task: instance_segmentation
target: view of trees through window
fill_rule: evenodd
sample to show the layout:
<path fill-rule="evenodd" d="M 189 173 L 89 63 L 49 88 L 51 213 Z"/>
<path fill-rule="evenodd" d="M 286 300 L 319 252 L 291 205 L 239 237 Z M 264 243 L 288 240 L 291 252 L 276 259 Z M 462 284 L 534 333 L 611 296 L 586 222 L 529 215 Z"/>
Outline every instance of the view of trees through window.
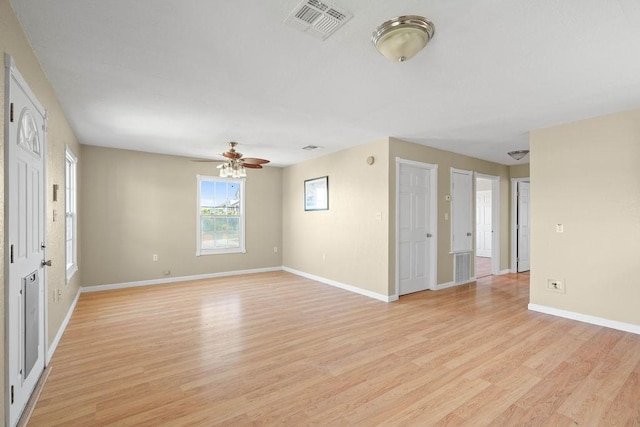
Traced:
<path fill-rule="evenodd" d="M 201 180 L 200 185 L 199 209 L 200 217 L 200 251 L 223 249 L 236 249 L 241 247 L 241 224 L 242 218 L 241 193 L 241 183 L 237 181 L 219 180 L 213 178 L 208 180 Z"/>

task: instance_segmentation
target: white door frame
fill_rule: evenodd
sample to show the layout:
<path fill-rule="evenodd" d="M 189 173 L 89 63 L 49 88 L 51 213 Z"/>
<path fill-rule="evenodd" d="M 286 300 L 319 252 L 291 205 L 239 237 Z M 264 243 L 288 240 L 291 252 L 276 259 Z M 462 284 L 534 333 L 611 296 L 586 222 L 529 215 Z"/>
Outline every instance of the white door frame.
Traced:
<path fill-rule="evenodd" d="M 501 204 L 500 191 L 500 176 L 495 176 L 478 173 L 476 171 L 475 178 L 489 179 L 492 183 L 491 191 L 492 203 L 492 251 L 491 255 L 492 259 L 492 264 L 491 271 L 492 275 L 499 275 L 501 271 L 500 268 L 500 258 L 501 254 L 500 241 L 500 208 Z M 474 228 L 475 226 L 475 208 L 474 210 Z M 474 229 L 474 235 L 477 239 L 477 234 Z M 475 180 L 474 182 L 474 191 L 475 189 Z"/>
<path fill-rule="evenodd" d="M 438 165 L 403 159 L 396 156 L 396 184 L 395 188 L 396 194 L 395 247 L 395 294 L 393 298 L 397 299 L 400 291 L 399 250 L 399 243 L 400 232 L 399 228 L 400 196 L 400 165 L 404 164 L 430 171 L 430 209 L 429 216 L 430 226 L 433 235 L 430 239 L 430 260 L 428 260 L 429 266 L 429 289 L 434 290 L 437 288 L 437 242 L 438 238 L 437 219 L 437 177 Z"/>
<path fill-rule="evenodd" d="M 10 208 L 9 204 L 11 199 L 9 196 L 12 191 L 7 174 L 9 170 L 9 162 L 15 160 L 9 157 L 9 146 L 11 142 L 10 121 L 10 105 L 12 100 L 11 87 L 11 81 L 14 80 L 20 87 L 43 117 L 43 129 L 41 150 L 43 162 L 42 167 L 42 197 L 41 204 L 44 216 L 43 227 L 43 237 L 45 245 L 42 249 L 43 260 L 46 259 L 47 214 L 47 188 L 46 184 L 47 178 L 46 168 L 47 144 L 47 111 L 39 101 L 17 69 L 13 57 L 5 53 L 5 132 L 4 136 L 5 148 L 5 182 L 4 186 L 5 202 L 4 243 L 5 257 L 5 276 L 4 280 L 5 292 L 5 370 L 4 374 L 5 408 L 5 425 L 10 426 L 15 425 L 21 416 L 24 408 L 11 407 L 11 389 L 13 376 L 10 365 L 12 345 L 9 339 L 9 328 L 13 326 L 9 314 L 9 303 L 12 299 L 10 281 L 13 277 L 10 268 L 9 260 L 10 250 L 8 213 Z M 41 296 L 42 314 L 40 321 L 42 334 L 40 343 L 43 349 L 43 357 L 44 369 L 48 364 L 48 300 L 47 273 L 46 268 L 42 268 L 41 278 L 43 291 Z"/>
<path fill-rule="evenodd" d="M 517 232 L 518 234 L 517 225 L 518 220 L 517 217 L 517 205 L 518 201 L 517 192 L 517 184 L 520 182 L 530 182 L 530 177 L 524 177 L 520 178 L 511 178 L 511 223 L 510 227 L 511 233 L 511 246 L 510 273 L 517 273 Z"/>

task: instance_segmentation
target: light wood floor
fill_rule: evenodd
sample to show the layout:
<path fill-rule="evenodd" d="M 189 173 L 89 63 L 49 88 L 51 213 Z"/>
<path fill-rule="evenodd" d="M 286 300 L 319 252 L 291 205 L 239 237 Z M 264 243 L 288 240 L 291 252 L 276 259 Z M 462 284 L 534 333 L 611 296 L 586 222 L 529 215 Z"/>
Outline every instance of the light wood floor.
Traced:
<path fill-rule="evenodd" d="M 29 424 L 35 426 L 282 425 L 471 425 L 559 425 L 563 426 L 640 425 L 640 336 L 528 311 L 528 274 L 491 276 L 470 285 L 434 292 L 428 291 L 407 296 L 394 303 L 384 303 L 283 272 L 278 272 L 131 289 L 83 294 L 52 361 L 51 373 Z"/>
<path fill-rule="evenodd" d="M 475 256 L 475 277 L 480 278 L 491 275 L 492 265 L 492 257 L 483 257 Z"/>

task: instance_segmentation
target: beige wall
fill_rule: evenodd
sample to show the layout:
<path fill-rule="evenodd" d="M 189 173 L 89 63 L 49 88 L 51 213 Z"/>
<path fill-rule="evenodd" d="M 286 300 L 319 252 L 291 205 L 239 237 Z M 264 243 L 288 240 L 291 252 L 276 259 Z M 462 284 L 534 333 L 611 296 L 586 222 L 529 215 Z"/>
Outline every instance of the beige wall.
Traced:
<path fill-rule="evenodd" d="M 530 165 L 528 164 L 523 164 L 521 165 L 517 165 L 509 166 L 509 174 L 510 178 L 525 178 L 529 177 L 530 173 Z"/>
<path fill-rule="evenodd" d="M 51 344 L 63 321 L 79 288 L 79 272 L 75 275 L 69 284 L 65 284 L 65 268 L 64 197 L 60 197 L 58 202 L 52 202 L 52 185 L 57 184 L 64 190 L 64 173 L 65 145 L 69 145 L 78 157 L 81 164 L 79 144 L 68 123 L 53 91 L 36 58 L 12 9 L 8 0 L 0 0 L 0 52 L 13 56 L 17 68 L 48 113 L 47 157 L 46 161 L 47 173 L 46 182 L 47 204 L 47 257 L 52 259 L 53 265 L 47 269 L 48 329 L 48 343 Z M 0 217 L 3 232 L 0 238 L 0 258 L 4 259 L 5 236 L 4 229 L 4 148 L 5 68 L 3 65 L 0 87 L 2 102 L 0 106 L 0 121 L 3 132 L 3 146 L 0 150 L 0 184 L 3 189 L 0 199 L 2 210 Z M 3 290 L 0 294 L 0 309 L 4 314 L 5 278 L 4 263 L 0 263 L 0 282 Z M 0 376 L 4 385 L 4 338 L 0 342 L 0 357 L 3 367 L 0 371 Z M 61 292 L 60 300 L 54 302 L 52 296 L 56 288 Z M 0 319 L 0 329 L 4 335 L 4 315 Z M 0 419 L 4 419 L 4 404 L 0 404 Z M 0 400 L 4 402 L 4 386 L 0 390 Z M 57 211 L 57 221 L 53 221 L 53 210 Z"/>
<path fill-rule="evenodd" d="M 390 223 L 395 225 L 396 172 L 396 158 L 399 158 L 438 165 L 438 195 L 437 199 L 438 213 L 438 223 L 437 284 L 443 284 L 453 282 L 453 257 L 450 253 L 451 225 L 451 203 L 445 200 L 445 195 L 450 194 L 450 167 L 500 177 L 500 244 L 501 248 L 500 259 L 500 269 L 505 270 L 509 268 L 510 247 L 509 242 L 509 225 L 510 221 L 509 212 L 509 170 L 507 166 L 404 141 L 394 138 L 390 138 L 389 170 L 390 194 L 389 200 L 390 218 Z M 390 225 L 389 246 L 389 293 L 395 292 L 395 226 Z M 445 213 L 449 214 L 449 220 L 445 220 Z"/>
<path fill-rule="evenodd" d="M 270 167 L 259 170 L 249 170 L 246 185 L 246 254 L 233 254 L 196 256 L 196 212 L 197 194 L 196 175 L 216 175 L 215 164 L 192 162 L 186 158 L 82 145 L 82 223 L 83 258 L 82 285 L 86 286 L 121 283 L 146 280 L 281 266 L 282 226 L 282 168 Z M 152 254 L 158 254 L 158 262 L 152 261 Z M 280 249 L 274 254 L 274 246 Z M 163 274 L 170 269 L 170 275 Z"/>
<path fill-rule="evenodd" d="M 283 264 L 287 267 L 384 295 L 388 294 L 387 276 L 388 260 L 388 143 L 387 138 L 285 168 L 283 175 L 283 239 L 284 249 Z M 304 212 L 304 180 L 322 176 L 329 176 L 329 210 Z M 375 156 L 375 163 L 371 166 L 366 163 L 367 156 Z M 376 219 L 376 213 L 381 213 L 381 219 Z"/>
<path fill-rule="evenodd" d="M 640 251 L 640 109 L 531 132 L 531 146 L 531 303 L 636 325 L 640 325 L 640 288 L 637 277 L 638 256 Z M 566 294 L 561 294 L 545 290 L 549 278 L 565 280 Z M 555 233 L 556 223 L 564 223 L 564 233 Z"/>
<path fill-rule="evenodd" d="M 450 214 L 450 203 L 445 201 L 445 195 L 450 193 L 450 168 L 454 167 L 500 177 L 501 210 L 500 214 L 501 250 L 500 269 L 509 269 L 509 167 L 392 138 L 386 138 L 286 168 L 283 175 L 284 266 L 388 296 L 395 294 L 395 263 L 396 157 L 438 165 L 438 284 L 444 284 L 453 281 L 453 258 L 450 252 L 450 221 L 444 219 L 444 213 Z M 330 210 L 322 212 L 305 212 L 303 208 L 303 180 L 329 175 L 330 191 Z M 368 166 L 364 160 L 372 154 L 377 158 L 374 166 Z M 382 213 L 382 221 L 374 220 L 377 212 Z"/>

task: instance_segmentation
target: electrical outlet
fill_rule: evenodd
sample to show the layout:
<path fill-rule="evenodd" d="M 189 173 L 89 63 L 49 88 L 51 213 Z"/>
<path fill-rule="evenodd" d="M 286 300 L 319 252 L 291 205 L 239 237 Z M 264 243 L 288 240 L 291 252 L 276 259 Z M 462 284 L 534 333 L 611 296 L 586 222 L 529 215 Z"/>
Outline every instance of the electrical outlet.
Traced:
<path fill-rule="evenodd" d="M 565 293 L 565 286 L 564 281 L 555 279 L 548 279 L 547 288 L 547 290 L 560 293 Z"/>
<path fill-rule="evenodd" d="M 153 254 L 152 257 L 152 261 L 158 261 L 158 256 L 157 254 Z"/>
<path fill-rule="evenodd" d="M 278 247 L 276 246 L 274 246 L 273 251 L 274 253 L 278 253 Z"/>

